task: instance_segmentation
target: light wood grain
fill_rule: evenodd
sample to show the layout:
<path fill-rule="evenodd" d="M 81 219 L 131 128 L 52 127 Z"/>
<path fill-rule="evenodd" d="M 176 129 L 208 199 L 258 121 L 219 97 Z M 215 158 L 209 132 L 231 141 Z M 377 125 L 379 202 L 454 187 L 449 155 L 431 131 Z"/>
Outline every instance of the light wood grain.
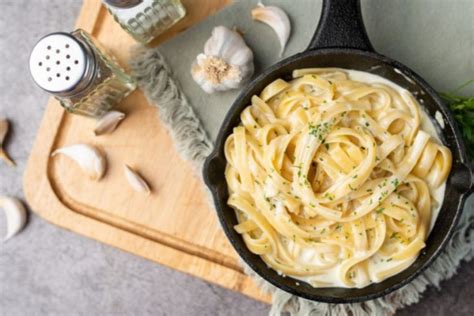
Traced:
<path fill-rule="evenodd" d="M 203 184 L 194 176 L 190 163 L 179 159 L 167 130 L 160 122 L 156 108 L 148 104 L 141 91 L 136 91 L 119 105 L 119 109 L 128 115 L 113 134 L 95 137 L 92 132 L 95 121 L 66 113 L 52 97 L 49 101 L 24 176 L 24 190 L 29 204 L 36 213 L 54 224 L 200 278 L 240 292 L 256 299 L 268 302 L 270 298 L 262 294 L 256 286 L 243 272 L 238 263 L 238 257 L 224 235 L 219 225 L 214 211 L 208 204 L 202 188 Z M 126 67 L 130 47 L 135 44 L 131 37 L 116 24 L 98 0 L 85 0 L 76 26 L 91 33 Z M 109 167 L 104 178 L 99 182 L 90 181 L 73 162 L 64 157 L 49 158 L 55 148 L 74 143 L 87 143 L 96 145 L 106 152 Z M 188 13 L 185 19 L 154 41 L 156 45 L 217 11 L 229 2 L 225 0 L 199 1 L 183 1 Z M 128 164 L 145 176 L 154 193 L 148 196 L 137 193 L 129 188 L 123 174 L 123 164 Z"/>

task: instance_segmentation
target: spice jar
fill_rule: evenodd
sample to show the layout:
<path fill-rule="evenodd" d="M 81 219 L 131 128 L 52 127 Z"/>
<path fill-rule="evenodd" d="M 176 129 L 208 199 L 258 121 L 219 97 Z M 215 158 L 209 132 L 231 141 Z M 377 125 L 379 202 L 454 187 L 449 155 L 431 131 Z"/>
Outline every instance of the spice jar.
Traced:
<path fill-rule="evenodd" d="M 44 37 L 35 45 L 30 56 L 30 71 L 34 80 L 39 87 L 55 96 L 63 107 L 71 113 L 95 117 L 99 117 L 107 112 L 136 88 L 136 81 L 121 68 L 114 58 L 98 47 L 98 43 L 88 34 L 80 29 L 70 33 L 53 33 Z"/>
<path fill-rule="evenodd" d="M 186 13 L 185 9 L 179 0 L 102 0 L 104 4 L 117 22 L 133 37 L 138 41 L 146 44 L 162 33 L 184 17 Z"/>

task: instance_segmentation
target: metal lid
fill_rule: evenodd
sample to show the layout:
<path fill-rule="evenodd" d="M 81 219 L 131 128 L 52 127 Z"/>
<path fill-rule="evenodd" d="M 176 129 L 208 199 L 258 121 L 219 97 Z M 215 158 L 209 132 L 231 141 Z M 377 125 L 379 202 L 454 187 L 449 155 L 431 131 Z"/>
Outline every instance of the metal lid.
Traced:
<path fill-rule="evenodd" d="M 43 89 L 52 93 L 59 93 L 69 91 L 75 88 L 83 78 L 87 70 L 88 64 L 87 52 L 82 44 L 74 37 L 67 33 L 53 33 L 44 37 L 35 45 L 30 56 L 30 71 L 35 82 Z"/>
<path fill-rule="evenodd" d="M 119 8 L 128 8 L 133 7 L 143 2 L 143 0 L 103 0 L 105 3 L 111 6 Z"/>

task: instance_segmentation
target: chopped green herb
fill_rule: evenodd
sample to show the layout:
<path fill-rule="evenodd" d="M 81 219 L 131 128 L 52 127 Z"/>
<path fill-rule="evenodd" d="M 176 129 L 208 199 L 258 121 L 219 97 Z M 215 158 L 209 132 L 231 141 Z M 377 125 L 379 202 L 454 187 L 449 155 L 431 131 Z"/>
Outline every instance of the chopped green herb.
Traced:
<path fill-rule="evenodd" d="M 324 195 L 325 198 L 327 198 L 332 201 L 333 199 L 334 201 L 335 196 L 332 194 L 328 192 L 327 191 Z"/>
<path fill-rule="evenodd" d="M 400 184 L 398 179 L 396 178 L 390 182 L 396 187 L 400 186 L 398 185 Z"/>
<path fill-rule="evenodd" d="M 328 122 L 321 123 L 314 125 L 314 124 L 310 122 L 309 125 L 309 134 L 315 137 L 320 141 L 322 142 L 326 136 L 326 135 L 329 131 L 330 127 L 331 127 Z"/>

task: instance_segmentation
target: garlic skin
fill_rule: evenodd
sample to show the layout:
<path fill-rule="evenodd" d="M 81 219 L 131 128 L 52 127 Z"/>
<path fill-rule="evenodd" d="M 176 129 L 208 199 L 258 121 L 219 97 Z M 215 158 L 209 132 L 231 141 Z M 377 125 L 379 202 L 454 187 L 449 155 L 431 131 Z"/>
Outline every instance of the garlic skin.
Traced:
<path fill-rule="evenodd" d="M 274 6 L 265 6 L 260 2 L 257 7 L 252 10 L 251 13 L 253 19 L 269 25 L 274 31 L 276 33 L 280 43 L 281 49 L 279 55 L 280 57 L 284 51 L 291 32 L 291 26 L 289 18 L 285 11 L 278 7 Z"/>
<path fill-rule="evenodd" d="M 0 159 L 5 161 L 5 162 L 11 166 L 15 166 L 15 163 L 9 156 L 3 148 L 3 143 L 9 129 L 9 125 L 8 120 L 4 118 L 0 118 Z"/>
<path fill-rule="evenodd" d="M 74 160 L 89 177 L 93 180 L 100 180 L 103 176 L 106 170 L 106 161 L 105 157 L 98 149 L 93 146 L 85 144 L 76 144 L 57 149 L 53 152 L 51 156 L 53 157 L 59 154 L 63 154 L 70 158 Z"/>
<path fill-rule="evenodd" d="M 135 191 L 139 192 L 143 192 L 147 194 L 147 195 L 150 194 L 151 190 L 147 182 L 135 171 L 127 165 L 125 165 L 124 168 L 124 173 L 127 180 L 130 185 Z"/>
<path fill-rule="evenodd" d="M 205 92 L 210 94 L 219 91 L 224 91 L 241 87 L 246 82 L 250 79 L 254 72 L 253 53 L 242 38 L 240 34 L 223 26 L 218 26 L 213 29 L 211 37 L 207 40 L 204 46 L 204 52 L 198 55 L 191 68 L 191 73 L 193 78 L 201 87 Z"/>
<path fill-rule="evenodd" d="M 113 132 L 124 118 L 125 118 L 125 114 L 121 112 L 117 111 L 109 111 L 98 120 L 96 126 L 94 130 L 94 134 L 97 136 L 103 135 L 104 134 L 108 134 Z"/>
<path fill-rule="evenodd" d="M 21 202 L 17 199 L 13 197 L 4 196 L 0 198 L 0 207 L 4 210 L 7 222 L 7 231 L 6 235 L 3 239 L 4 242 L 8 240 L 14 236 L 23 229 L 26 223 L 27 213 L 25 208 Z"/>

